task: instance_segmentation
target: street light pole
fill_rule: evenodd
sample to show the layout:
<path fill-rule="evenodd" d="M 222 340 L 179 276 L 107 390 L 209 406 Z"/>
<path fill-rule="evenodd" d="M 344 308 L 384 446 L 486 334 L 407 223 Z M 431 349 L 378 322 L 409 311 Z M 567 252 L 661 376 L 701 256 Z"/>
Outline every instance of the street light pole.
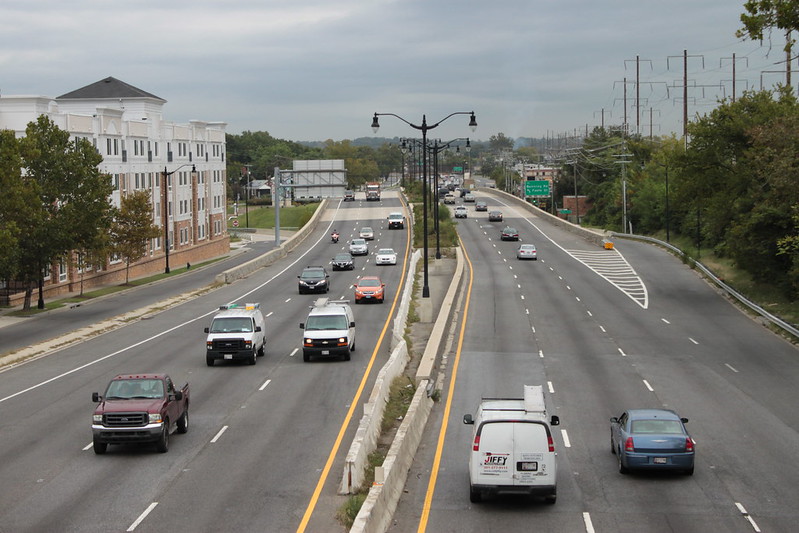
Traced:
<path fill-rule="evenodd" d="M 169 177 L 181 169 L 190 165 L 189 163 L 187 163 L 168 173 L 166 166 L 163 171 L 162 188 L 163 193 L 162 208 L 163 217 L 164 239 L 165 261 L 165 274 L 170 274 L 169 257 L 169 250 L 170 248 L 169 237 L 168 186 L 167 187 Z M 192 169 L 192 173 L 196 173 L 196 168 L 194 164 L 191 164 Z"/>
<path fill-rule="evenodd" d="M 372 125 L 373 132 L 376 133 L 380 126 L 378 116 L 394 116 L 407 124 L 413 128 L 422 132 L 422 143 L 423 183 L 423 223 L 424 271 L 422 297 L 429 298 L 428 268 L 428 242 L 427 219 L 427 190 L 428 186 L 427 165 L 427 131 L 435 128 L 450 117 L 457 115 L 470 115 L 469 126 L 474 132 L 477 126 L 475 114 L 473 110 L 470 112 L 454 112 L 432 125 L 428 125 L 426 119 L 426 115 L 423 115 L 422 124 L 418 125 L 412 123 L 400 116 L 392 113 L 374 113 Z"/>

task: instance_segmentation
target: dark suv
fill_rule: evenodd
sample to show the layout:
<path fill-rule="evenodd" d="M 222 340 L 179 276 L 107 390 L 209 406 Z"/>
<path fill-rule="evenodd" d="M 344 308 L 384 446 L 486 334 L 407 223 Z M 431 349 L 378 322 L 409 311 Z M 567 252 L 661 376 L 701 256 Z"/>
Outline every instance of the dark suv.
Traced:
<path fill-rule="evenodd" d="M 347 252 L 343 252 L 335 255 L 335 257 L 331 260 L 332 270 L 354 270 L 354 263 L 353 258 L 351 254 Z"/>
<path fill-rule="evenodd" d="M 302 272 L 302 274 L 298 276 L 299 280 L 298 284 L 299 294 L 318 292 L 329 292 L 329 276 L 326 270 L 323 266 L 307 266 Z"/>

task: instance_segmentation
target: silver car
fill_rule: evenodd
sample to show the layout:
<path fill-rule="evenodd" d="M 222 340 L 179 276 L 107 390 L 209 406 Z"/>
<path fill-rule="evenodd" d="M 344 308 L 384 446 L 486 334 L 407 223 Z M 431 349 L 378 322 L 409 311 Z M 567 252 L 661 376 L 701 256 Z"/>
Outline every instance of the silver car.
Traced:
<path fill-rule="evenodd" d="M 359 233 L 359 237 L 366 240 L 373 240 L 374 238 L 374 232 L 372 228 L 370 227 L 362 227 Z"/>
<path fill-rule="evenodd" d="M 352 255 L 368 255 L 368 245 L 365 239 L 359 238 L 351 240 L 349 249 Z"/>
<path fill-rule="evenodd" d="M 531 244 L 521 244 L 517 250 L 517 259 L 528 259 L 537 260 L 537 251 L 535 245 Z"/>

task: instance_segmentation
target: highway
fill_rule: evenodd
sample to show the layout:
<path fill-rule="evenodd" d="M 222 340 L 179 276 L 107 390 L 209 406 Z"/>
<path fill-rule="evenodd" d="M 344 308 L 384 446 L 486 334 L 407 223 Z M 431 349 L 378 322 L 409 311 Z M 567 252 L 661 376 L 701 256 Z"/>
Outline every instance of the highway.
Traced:
<path fill-rule="evenodd" d="M 710 532 L 794 531 L 799 518 L 796 457 L 799 450 L 799 414 L 795 408 L 799 365 L 797 349 L 736 309 L 678 259 L 648 244 L 617 240 L 615 250 L 602 250 L 524 210 L 507 205 L 498 195 L 480 191 L 477 196 L 505 213 L 505 222 L 519 229 L 523 242 L 536 243 L 539 260 L 522 262 L 515 258 L 517 243 L 499 241 L 502 223 L 488 223 L 486 213 L 476 213 L 472 207 L 458 226 L 472 273 L 463 298 L 465 319 L 447 353 L 449 361 L 441 403 L 433 411 L 390 531 L 459 532 L 463 531 L 640 532 Z M 547 392 L 551 413 L 559 415 L 562 424 L 554 428 L 559 463 L 557 504 L 550 505 L 525 497 L 498 497 L 474 505 L 469 502 L 468 456 L 472 427 L 461 423 L 464 413 L 474 413 L 482 396 L 521 397 L 524 384 L 542 384 Z M 697 459 L 695 475 L 620 474 L 609 444 L 609 418 L 634 407 L 666 407 L 691 420 L 687 426 L 696 442 Z"/>
<path fill-rule="evenodd" d="M 352 298 L 352 284 L 359 275 L 379 273 L 387 285 L 386 304 L 354 305 L 358 345 L 350 361 L 302 361 L 300 322 L 304 320 L 316 295 L 297 295 L 297 276 L 305 265 L 325 265 L 362 226 L 369 225 L 377 230 L 369 252 L 380 246 L 394 247 L 402 258 L 408 247 L 409 231 L 387 231 L 385 218 L 389 211 L 403 210 L 397 195 L 376 203 L 356 202 L 337 204 L 327 211 L 315 234 L 283 260 L 242 281 L 220 288 L 164 312 L 0 373 L 0 480 L 0 532 L 49 531 L 294 531 L 306 517 L 309 531 L 337 530 L 334 512 L 341 501 L 334 491 L 341 472 L 331 466 L 341 464 L 361 413 L 360 406 L 389 350 L 382 336 L 405 273 L 402 265 L 376 267 L 371 257 L 355 257 L 355 271 L 331 272 L 331 298 Z M 116 373 L 168 372 L 179 386 L 188 381 L 191 387 L 190 426 L 187 435 L 172 434 L 169 453 L 157 454 L 152 447 L 111 446 L 106 455 L 96 457 L 91 448 L 91 392 L 101 391 Z M 259 302 L 266 318 L 267 351 L 255 366 L 232 364 L 205 365 L 204 329 L 219 305 L 231 302 Z M 337 227 L 343 236 L 338 245 L 330 243 L 330 228 Z M 14 326 L 8 326 L 2 333 L 12 338 Z"/>

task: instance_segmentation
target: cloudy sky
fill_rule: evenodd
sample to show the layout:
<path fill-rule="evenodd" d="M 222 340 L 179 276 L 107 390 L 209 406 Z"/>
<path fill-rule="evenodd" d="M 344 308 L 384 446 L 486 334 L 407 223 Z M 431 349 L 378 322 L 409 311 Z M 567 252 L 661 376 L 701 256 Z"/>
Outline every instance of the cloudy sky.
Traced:
<path fill-rule="evenodd" d="M 767 72 L 784 70 L 783 38 L 777 35 L 772 43 L 745 41 L 735 37 L 744 0 L 491 0 L 140 0 L 134 3 L 109 0 L 3 0 L 0 6 L 0 95 L 38 95 L 54 97 L 112 76 L 167 100 L 164 118 L 176 122 L 198 120 L 227 122 L 228 132 L 267 131 L 275 137 L 294 140 L 354 139 L 371 135 L 372 113 L 395 113 L 418 125 L 425 114 L 430 125 L 457 111 L 475 111 L 479 127 L 474 134 L 467 129 L 468 117 L 453 116 L 428 135 L 445 139 L 466 136 L 483 140 L 500 132 L 511 137 L 554 137 L 601 124 L 621 124 L 624 116 L 624 81 L 626 77 L 628 122 L 635 131 L 636 57 L 640 57 L 640 130 L 660 135 L 682 131 L 682 51 L 688 52 L 689 117 L 709 112 L 719 98 L 732 96 L 732 58 L 735 53 L 737 91 L 776 84 L 785 75 Z M 381 117 L 379 137 L 418 136 L 418 132 L 394 117 Z"/>

